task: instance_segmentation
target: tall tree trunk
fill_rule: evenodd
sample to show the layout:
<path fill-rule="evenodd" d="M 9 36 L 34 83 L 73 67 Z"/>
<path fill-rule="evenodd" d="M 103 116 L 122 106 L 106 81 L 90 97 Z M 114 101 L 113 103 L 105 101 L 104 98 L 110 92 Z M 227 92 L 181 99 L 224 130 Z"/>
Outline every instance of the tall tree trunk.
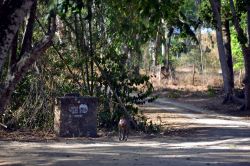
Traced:
<path fill-rule="evenodd" d="M 249 112 L 250 108 L 250 49 L 248 48 L 247 48 L 243 50 L 244 59 L 245 67 L 245 77 L 243 81 L 245 89 L 245 110 L 248 110 Z"/>
<path fill-rule="evenodd" d="M 170 55 L 171 57 L 170 53 L 171 41 L 172 36 L 173 35 L 169 36 L 167 46 L 167 58 L 165 66 L 168 73 L 170 69 L 170 64 L 171 66 L 170 61 Z"/>
<path fill-rule="evenodd" d="M 195 64 L 193 64 L 193 68 L 192 79 L 192 85 L 195 85 L 195 72 L 196 74 L 195 69 Z"/>
<path fill-rule="evenodd" d="M 36 15 L 37 4 L 37 0 L 34 0 L 34 2 L 29 13 L 29 17 L 26 27 L 22 43 L 21 51 L 20 52 L 20 56 L 18 57 L 21 57 L 24 53 L 32 48 L 32 40 L 34 24 Z"/>
<path fill-rule="evenodd" d="M 248 29 L 247 27 L 248 33 L 248 47 L 242 51 L 245 53 L 243 53 L 245 62 L 245 110 L 250 110 L 250 6 L 247 6 L 247 21 Z"/>
<path fill-rule="evenodd" d="M 90 96 L 93 96 L 94 90 L 94 64 L 93 60 L 94 56 L 93 43 L 93 38 L 92 40 L 93 35 L 92 30 L 92 14 L 93 16 L 92 9 L 93 2 L 94 1 L 90 0 L 88 2 L 88 19 L 89 35 L 89 48 L 90 64 L 90 82 L 91 80 L 90 85 Z"/>
<path fill-rule="evenodd" d="M 4 63 L 8 54 L 10 48 L 21 23 L 22 23 L 26 14 L 30 9 L 33 3 L 33 0 L 9 0 L 8 3 L 3 3 L 3 5 L 1 5 L 0 12 L 0 70 L 1 72 Z"/>
<path fill-rule="evenodd" d="M 227 103 L 232 101 L 232 98 L 234 86 L 234 80 L 233 65 L 232 56 L 231 43 L 231 39 L 230 26 L 228 18 L 227 20 L 226 18 L 224 22 L 223 20 L 222 28 L 224 40 L 224 44 L 226 60 L 227 67 L 229 71 L 228 76 L 229 88 L 230 88 L 229 92 L 231 93 L 226 94 L 226 97 L 223 103 Z"/>
<path fill-rule="evenodd" d="M 233 21 L 237 34 L 241 47 L 244 58 L 245 70 L 245 77 L 243 81 L 245 88 L 245 110 L 250 110 L 250 43 L 249 45 L 250 39 L 250 35 L 248 35 L 248 48 L 246 45 L 247 44 L 245 40 L 247 37 L 244 33 L 243 29 L 241 27 L 239 22 L 239 18 L 237 16 L 233 0 L 230 0 L 230 6 L 233 17 Z M 250 33 L 250 8 L 248 5 L 247 10 L 247 20 L 248 26 L 247 31 L 248 29 L 248 34 Z"/>
<path fill-rule="evenodd" d="M 159 56 L 161 52 L 161 37 L 160 28 L 158 28 L 158 29 L 154 45 L 155 59 L 155 64 L 158 65 L 159 63 Z"/>
<path fill-rule="evenodd" d="M 137 44 L 136 48 L 137 48 L 135 51 L 135 60 L 136 62 L 134 66 L 134 72 L 133 73 L 137 76 L 141 75 L 140 74 L 140 68 L 142 61 L 142 53 L 139 47 L 139 45 L 137 42 L 136 46 Z"/>
<path fill-rule="evenodd" d="M 204 55 L 201 40 L 202 42 L 202 30 L 203 29 L 199 28 L 200 32 L 199 30 L 199 39 L 198 37 L 199 41 L 200 57 L 200 69 L 201 71 L 199 72 L 203 73 L 204 68 L 203 57 Z M 204 78 L 203 76 L 203 81 L 201 82 L 204 82 Z M 204 74 L 203 75 L 204 77 Z"/>
<path fill-rule="evenodd" d="M 250 49 L 250 5 L 248 6 L 247 7 L 247 25 L 248 39 L 248 46 Z"/>
<path fill-rule="evenodd" d="M 9 74 L 13 73 L 14 65 L 17 63 L 18 59 L 17 53 L 18 41 L 18 31 L 13 40 L 13 42 L 11 48 L 10 59 L 9 57 L 10 61 L 9 59 L 9 65 L 8 74 Z"/>
<path fill-rule="evenodd" d="M 224 88 L 224 92 L 226 96 L 231 96 L 232 94 L 232 87 L 230 79 L 230 71 L 227 64 L 227 59 L 224 47 L 223 37 L 222 30 L 222 25 L 220 12 L 221 4 L 220 6 L 220 1 L 210 0 L 209 0 L 211 5 L 214 17 L 216 21 L 216 36 L 218 48 L 219 56 L 222 72 Z"/>
<path fill-rule="evenodd" d="M 169 29 L 168 27 L 168 34 L 167 35 L 168 41 L 166 45 L 166 52 L 165 61 L 164 65 L 167 73 L 169 72 L 170 66 L 169 68 L 170 62 L 170 52 L 171 42 L 171 38 L 174 30 L 171 26 Z"/>

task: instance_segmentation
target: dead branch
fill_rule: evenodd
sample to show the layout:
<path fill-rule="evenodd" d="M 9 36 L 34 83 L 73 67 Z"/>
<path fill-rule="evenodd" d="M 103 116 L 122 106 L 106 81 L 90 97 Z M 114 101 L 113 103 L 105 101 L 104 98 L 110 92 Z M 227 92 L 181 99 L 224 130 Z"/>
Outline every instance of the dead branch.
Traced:
<path fill-rule="evenodd" d="M 2 123 L 0 123 L 0 127 L 1 126 L 7 129 L 8 127 Z"/>

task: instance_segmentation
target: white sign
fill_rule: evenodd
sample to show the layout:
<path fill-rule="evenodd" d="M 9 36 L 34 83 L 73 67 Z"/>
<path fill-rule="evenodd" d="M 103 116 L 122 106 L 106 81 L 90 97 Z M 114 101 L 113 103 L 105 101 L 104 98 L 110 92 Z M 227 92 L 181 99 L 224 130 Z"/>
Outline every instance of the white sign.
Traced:
<path fill-rule="evenodd" d="M 85 104 L 80 104 L 79 108 L 79 112 L 80 114 L 84 114 L 88 112 L 88 106 Z"/>

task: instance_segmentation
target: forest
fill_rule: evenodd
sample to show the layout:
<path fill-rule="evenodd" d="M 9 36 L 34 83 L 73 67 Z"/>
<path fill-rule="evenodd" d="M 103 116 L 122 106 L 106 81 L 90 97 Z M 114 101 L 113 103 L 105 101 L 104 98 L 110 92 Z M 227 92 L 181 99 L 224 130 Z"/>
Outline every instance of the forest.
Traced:
<path fill-rule="evenodd" d="M 0 165 L 131 165 L 195 165 L 249 165 L 250 141 L 249 123 L 250 107 L 250 0 L 245 0 L 0 0 L 0 150 Z M 79 126 L 93 124 L 97 133 L 94 138 L 89 138 L 89 129 L 84 137 L 63 138 L 56 134 L 56 122 L 68 124 L 68 128 L 61 126 L 61 130 L 75 131 L 82 134 L 82 130 L 70 125 L 74 123 Z M 69 108 L 68 119 L 61 120 L 67 115 L 60 115 L 59 121 L 56 110 L 64 107 Z M 90 110 L 95 108 L 92 119 L 78 120 Z M 73 114 L 78 111 L 83 113 L 78 117 Z M 87 100 L 88 104 L 78 104 L 83 100 Z M 74 101 L 77 106 L 71 106 Z"/>
<path fill-rule="evenodd" d="M 1 82 L 0 101 L 1 125 L 16 129 L 23 128 L 49 130 L 53 129 L 53 110 L 55 103 L 55 99 L 68 93 L 78 93 L 83 96 L 93 96 L 99 98 L 98 117 L 98 127 L 113 129 L 122 114 L 143 124 L 141 129 L 145 128 L 143 117 L 139 115 L 137 105 L 152 101 L 157 98 L 154 92 L 172 85 L 200 85 L 208 88 L 219 87 L 224 98 L 221 104 L 234 103 L 241 103 L 241 110 L 249 111 L 250 102 L 250 3 L 246 0 L 211 0 L 207 1 L 195 0 L 178 0 L 174 1 L 164 0 L 155 1 L 147 0 L 124 1 L 100 0 L 47 0 L 43 1 L 35 0 L 7 0 L 0 3 L 0 71 Z M 241 99 L 236 95 L 235 90 L 241 88 Z M 205 80 L 215 80 L 210 82 Z"/>

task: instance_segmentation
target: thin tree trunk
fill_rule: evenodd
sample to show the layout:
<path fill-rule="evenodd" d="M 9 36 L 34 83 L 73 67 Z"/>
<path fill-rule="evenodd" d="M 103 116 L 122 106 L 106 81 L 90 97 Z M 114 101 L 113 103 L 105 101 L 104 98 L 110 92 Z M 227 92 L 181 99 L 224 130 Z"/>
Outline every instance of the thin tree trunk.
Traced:
<path fill-rule="evenodd" d="M 201 44 L 202 39 L 202 35 L 201 28 L 198 29 L 200 29 L 199 42 L 200 56 L 200 65 L 201 73 L 203 73 L 203 67 L 204 69 L 203 62 L 203 55 L 202 42 Z M 204 81 L 204 78 L 203 79 Z"/>
<path fill-rule="evenodd" d="M 90 82 L 91 80 L 90 87 L 90 96 L 93 96 L 94 82 L 93 83 L 94 79 L 94 64 L 93 59 L 94 53 L 93 48 L 92 29 L 92 7 L 93 3 L 92 5 L 92 0 L 89 0 L 88 3 L 88 19 L 89 35 L 89 48 L 90 64 Z"/>
<path fill-rule="evenodd" d="M 247 7 L 247 25 L 248 39 L 248 46 L 250 49 L 250 5 L 248 6 Z"/>
<path fill-rule="evenodd" d="M 154 45 L 155 49 L 154 47 L 155 57 L 155 64 L 158 65 L 159 63 L 158 61 L 159 57 L 160 52 L 161 54 L 160 48 L 161 46 L 160 37 L 161 39 L 160 32 L 159 33 L 160 29 L 159 27 L 157 32 L 155 41 Z"/>
<path fill-rule="evenodd" d="M 170 51 L 171 43 L 171 39 L 172 35 L 170 36 L 169 37 L 169 38 L 167 46 L 167 55 L 166 68 L 167 72 L 169 72 L 170 68 L 170 64 L 171 66 L 170 61 Z"/>
<path fill-rule="evenodd" d="M 202 81 L 203 86 L 204 85 L 205 79 L 205 74 L 203 74 L 204 70 L 204 61 L 203 63 L 204 59 L 204 55 L 202 45 L 202 35 L 201 28 L 199 28 L 199 36 L 196 38 L 200 41 L 197 43 L 199 44 L 200 56 L 200 72 L 202 75 L 202 79 L 201 77 Z"/>
<path fill-rule="evenodd" d="M 85 68 L 85 73 L 83 74 L 85 74 L 84 79 L 86 89 L 88 92 L 89 95 L 90 93 L 90 85 L 89 74 L 90 76 L 89 71 L 89 55 L 90 55 L 89 53 L 90 51 L 86 41 L 84 37 L 87 37 L 87 32 L 85 30 L 88 28 L 83 23 L 84 17 L 83 19 L 81 14 L 80 16 L 80 20 L 81 26 L 82 33 L 81 31 L 82 36 L 80 36 L 80 46 L 83 59 L 84 57 L 85 59 L 85 65 L 82 69 L 84 70 L 83 68 Z M 76 36 L 78 33 L 79 32 L 75 32 Z M 84 56 L 84 52 L 86 53 Z"/>
<path fill-rule="evenodd" d="M 83 22 L 84 18 L 83 20 L 82 14 L 79 14 L 80 22 L 81 31 L 80 34 L 81 34 L 80 39 L 80 46 L 81 50 L 82 58 L 84 58 L 84 52 L 86 57 L 87 55 L 88 57 L 87 52 L 88 54 L 87 46 L 85 40 L 86 33 L 85 32 L 85 26 Z M 82 74 L 83 84 L 85 89 L 83 90 L 88 90 L 87 78 L 85 77 L 84 66 L 83 64 L 81 67 Z M 77 34 L 77 32 L 74 33 Z M 87 61 L 86 63 L 88 63 Z"/>
<path fill-rule="evenodd" d="M 171 39 L 173 32 L 174 29 L 172 27 L 168 29 L 169 31 L 167 35 L 168 39 L 168 43 L 165 45 L 167 45 L 166 48 L 166 57 L 167 55 L 165 62 L 165 64 L 164 64 L 167 74 L 169 71 L 170 66 L 169 68 L 170 62 L 170 51 L 171 43 Z"/>
<path fill-rule="evenodd" d="M 85 53 L 87 53 L 86 46 L 84 40 L 84 26 L 82 22 L 83 22 L 83 19 L 80 12 L 79 16 L 77 13 L 75 13 L 74 18 L 75 19 L 74 24 L 75 27 L 74 28 L 67 22 L 66 22 L 68 27 L 69 26 L 71 30 L 73 30 L 74 33 L 76 38 L 76 44 L 77 50 L 79 57 L 77 58 L 84 58 L 84 52 Z M 82 94 L 86 94 L 86 90 L 88 94 L 89 92 L 89 87 L 86 81 L 85 74 L 86 73 L 88 73 L 88 71 L 85 71 L 84 73 L 84 67 L 85 66 L 81 65 L 81 72 L 83 83 L 83 87 L 85 88 L 81 88 Z M 88 63 L 88 61 L 85 62 Z M 78 24 L 79 23 L 81 24 Z M 85 55 L 87 56 L 86 54 Z"/>
<path fill-rule="evenodd" d="M 193 68 L 192 81 L 192 85 L 195 85 L 195 64 L 193 64 Z"/>

